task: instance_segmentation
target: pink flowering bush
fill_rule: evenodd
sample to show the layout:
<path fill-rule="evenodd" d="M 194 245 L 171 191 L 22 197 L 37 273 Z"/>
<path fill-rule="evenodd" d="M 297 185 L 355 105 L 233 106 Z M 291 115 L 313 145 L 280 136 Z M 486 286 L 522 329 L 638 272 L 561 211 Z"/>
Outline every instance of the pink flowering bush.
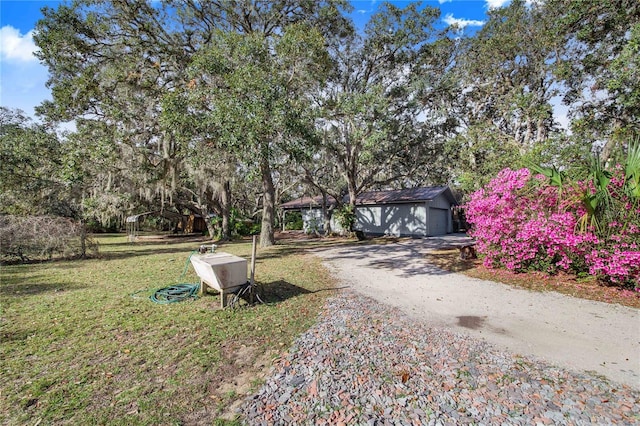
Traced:
<path fill-rule="evenodd" d="M 535 270 L 550 273 L 564 271 L 576 274 L 590 274 L 614 284 L 638 290 L 640 286 L 640 211 L 637 200 L 633 200 L 624 191 L 624 173 L 618 168 L 611 179 L 611 204 L 607 212 L 607 227 L 583 226 L 586 211 L 584 200 L 595 193 L 595 188 L 588 183 L 578 182 L 570 185 L 552 186 L 543 175 L 533 176 L 528 169 L 513 170 L 504 169 L 485 188 L 473 193 L 466 207 L 467 219 L 472 225 L 470 233 L 476 240 L 478 251 L 484 255 L 484 264 L 488 267 L 503 267 L 516 272 Z"/>

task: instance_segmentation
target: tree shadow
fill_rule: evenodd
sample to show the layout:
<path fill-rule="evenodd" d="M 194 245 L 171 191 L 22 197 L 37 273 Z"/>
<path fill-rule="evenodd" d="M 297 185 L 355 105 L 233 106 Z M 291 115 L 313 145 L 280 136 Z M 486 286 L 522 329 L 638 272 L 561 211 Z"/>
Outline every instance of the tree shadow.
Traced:
<path fill-rule="evenodd" d="M 217 242 L 213 242 L 210 238 L 200 235 L 188 235 L 184 236 L 180 235 L 176 236 L 170 235 L 168 236 L 163 236 L 142 238 L 134 242 L 128 241 L 109 242 L 104 245 L 107 247 L 131 247 L 159 245 L 171 245 L 191 243 L 198 247 L 201 244 L 218 244 Z M 126 235 L 122 235 L 121 238 L 126 238 Z"/>
<path fill-rule="evenodd" d="M 9 329 L 0 329 L 0 341 L 4 342 L 5 344 L 9 344 L 15 342 L 26 341 L 29 337 L 38 333 L 38 330 L 33 330 L 22 328 L 13 330 Z"/>
<path fill-rule="evenodd" d="M 17 297 L 32 296 L 47 293 L 61 293 L 69 291 L 82 289 L 88 287 L 86 285 L 75 283 L 44 283 L 22 282 L 3 283 L 0 287 L 0 294 L 4 297 Z M 31 281 L 31 277 L 28 279 Z"/>
<path fill-rule="evenodd" d="M 359 242 L 351 239 L 337 238 L 330 238 L 318 237 L 320 238 L 305 240 L 284 240 L 278 241 L 276 245 L 266 249 L 259 249 L 257 255 L 257 259 L 276 259 L 297 254 L 312 254 L 317 250 L 328 249 L 342 247 L 347 247 L 360 244 L 365 244 L 368 242 Z"/>
<path fill-rule="evenodd" d="M 352 260 L 355 265 L 363 266 L 375 269 L 383 269 L 393 271 L 402 277 L 408 277 L 422 275 L 442 276 L 474 267 L 473 262 L 463 262 L 459 264 L 454 258 L 448 258 L 446 262 L 432 262 L 428 255 L 431 251 L 446 244 L 451 244 L 450 240 L 433 238 L 417 239 L 404 238 L 384 244 L 368 244 L 364 243 L 352 244 L 345 247 L 336 247 L 340 250 L 333 250 L 329 246 L 327 251 L 318 251 L 320 257 L 328 261 L 337 261 Z"/>
<path fill-rule="evenodd" d="M 99 260 L 106 261 L 117 260 L 134 257 L 138 257 L 161 254 L 179 254 L 187 256 L 191 253 L 197 251 L 197 247 L 190 251 L 187 250 L 183 247 L 175 247 L 157 248 L 140 249 L 112 252 L 104 252 L 95 257 Z"/>
<path fill-rule="evenodd" d="M 314 290 L 309 290 L 284 280 L 280 280 L 267 283 L 259 283 L 258 286 L 260 298 L 266 303 L 278 303 L 295 297 L 327 291 L 336 291 L 346 287 L 333 287 Z"/>
<path fill-rule="evenodd" d="M 169 254 L 184 255 L 185 259 L 191 254 L 197 252 L 200 246 L 204 243 L 208 245 L 212 244 L 210 240 L 199 240 L 197 241 L 175 241 L 148 243 L 139 244 L 123 243 L 121 247 L 129 247 L 129 249 L 120 249 L 116 251 L 106 250 L 100 252 L 95 258 L 106 261 L 160 254 Z M 224 251 L 226 247 L 232 247 L 236 245 L 247 245 L 247 240 L 239 240 L 237 241 L 223 241 L 212 243 L 217 246 L 216 252 Z M 107 247 L 114 247 L 120 245 L 120 242 L 115 244 L 108 244 Z M 187 243 L 194 244 L 190 247 L 185 247 Z M 247 257 L 246 255 L 238 254 L 241 257 Z M 245 251 L 251 252 L 250 248 Z"/>

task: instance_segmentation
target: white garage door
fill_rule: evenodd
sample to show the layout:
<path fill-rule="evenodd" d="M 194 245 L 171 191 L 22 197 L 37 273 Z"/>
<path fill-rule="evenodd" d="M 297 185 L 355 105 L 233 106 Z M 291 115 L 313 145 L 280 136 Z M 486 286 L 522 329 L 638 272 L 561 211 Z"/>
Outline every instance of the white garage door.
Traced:
<path fill-rule="evenodd" d="M 429 218 L 430 221 L 429 226 L 429 234 L 433 236 L 434 235 L 443 235 L 447 233 L 447 227 L 449 211 L 444 209 L 431 208 Z"/>

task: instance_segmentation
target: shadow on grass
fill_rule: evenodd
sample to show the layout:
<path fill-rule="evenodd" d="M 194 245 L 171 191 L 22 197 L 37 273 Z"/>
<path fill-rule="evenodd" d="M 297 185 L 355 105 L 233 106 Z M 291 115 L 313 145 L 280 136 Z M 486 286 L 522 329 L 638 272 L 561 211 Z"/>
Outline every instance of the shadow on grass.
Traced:
<path fill-rule="evenodd" d="M 76 257 L 45 259 L 33 259 L 25 261 L 16 260 L 3 262 L 2 266 L 37 265 L 54 265 L 59 268 L 75 268 L 79 262 L 90 260 L 95 260 L 106 261 L 161 254 L 182 254 L 186 257 L 193 252 L 197 251 L 199 246 L 194 245 L 192 249 L 177 245 L 169 245 L 160 247 L 156 244 L 150 245 L 146 248 L 137 247 L 131 245 L 131 250 L 127 250 L 109 251 L 111 250 L 100 251 L 96 254 L 89 254 L 84 257 Z"/>
<path fill-rule="evenodd" d="M 0 294 L 4 297 L 17 297 L 32 296 L 47 293 L 59 293 L 67 291 L 82 289 L 88 287 L 85 285 L 74 283 L 43 283 L 21 282 L 14 282 L 12 283 L 3 283 L 0 287 Z"/>
<path fill-rule="evenodd" d="M 52 259 L 36 259 L 24 261 L 16 259 L 11 261 L 3 260 L 2 265 L 54 264 L 58 267 L 67 268 L 74 268 L 79 261 L 96 259 L 103 261 L 107 261 L 161 254 L 169 254 L 184 255 L 185 259 L 193 252 L 197 251 L 201 244 L 212 244 L 206 237 L 192 238 L 170 238 L 160 241 L 145 241 L 133 243 L 125 241 L 111 242 L 113 241 L 101 242 L 98 236 L 98 254 L 89 254 L 84 258 L 78 257 L 70 258 L 56 257 Z M 258 249 L 258 259 L 276 259 L 295 254 L 302 254 L 312 250 L 361 244 L 353 240 L 334 238 L 311 238 L 303 240 L 295 240 L 289 239 L 277 241 L 277 245 L 264 249 Z M 251 239 L 244 238 L 239 240 L 214 242 L 218 247 L 218 251 L 224 251 L 230 247 L 244 245 L 249 245 L 245 251 L 250 251 Z M 99 234 L 108 237 L 114 237 L 114 234 Z M 248 260 L 250 256 L 247 252 L 245 256 Z M 124 239 L 124 235 L 115 235 Z"/>
<path fill-rule="evenodd" d="M 328 291 L 337 291 L 345 287 L 331 287 L 315 290 L 309 290 L 284 280 L 273 281 L 273 282 L 258 284 L 259 294 L 262 300 L 266 303 L 277 303 L 282 302 L 288 299 L 303 295 L 312 294 Z"/>
<path fill-rule="evenodd" d="M 107 261 L 124 259 L 134 257 L 138 257 L 162 254 L 169 254 L 184 255 L 186 259 L 191 253 L 197 251 L 197 246 L 192 250 L 186 249 L 183 247 L 172 247 L 160 248 L 154 247 L 156 248 L 140 249 L 112 252 L 106 252 L 100 253 L 97 257 L 97 259 Z"/>
<path fill-rule="evenodd" d="M 35 331 L 22 329 L 23 330 L 19 330 L 11 331 L 13 330 L 4 331 L 0 331 L 0 339 L 6 344 L 14 342 L 24 341 L 36 332 Z"/>
<path fill-rule="evenodd" d="M 360 244 L 364 244 L 367 242 L 358 242 L 354 240 L 329 238 L 328 239 L 318 238 L 319 239 L 299 240 L 286 240 L 278 241 L 276 245 L 268 248 L 259 250 L 257 256 L 258 260 L 275 259 L 293 255 L 312 253 L 316 250 L 320 250 L 334 248 L 356 246 Z"/>
<path fill-rule="evenodd" d="M 207 237 L 201 236 L 179 237 L 171 237 L 157 238 L 143 239 L 132 242 L 126 240 L 126 236 L 122 236 L 123 240 L 115 242 L 109 241 L 103 242 L 101 246 L 105 248 L 136 247 L 142 246 L 163 245 L 192 244 L 197 248 L 202 244 L 210 244 L 213 242 Z M 214 244 L 218 244 L 216 241 Z M 100 241 L 99 238 L 96 240 Z"/>

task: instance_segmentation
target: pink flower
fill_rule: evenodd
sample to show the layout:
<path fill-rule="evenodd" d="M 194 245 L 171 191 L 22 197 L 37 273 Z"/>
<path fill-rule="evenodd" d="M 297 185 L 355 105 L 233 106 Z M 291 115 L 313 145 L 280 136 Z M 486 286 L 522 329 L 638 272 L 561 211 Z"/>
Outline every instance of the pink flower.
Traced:
<path fill-rule="evenodd" d="M 559 270 L 574 272 L 587 272 L 614 283 L 639 287 L 640 269 L 640 207 L 635 209 L 628 197 L 617 190 L 612 192 L 616 216 L 609 221 L 606 233 L 599 236 L 592 227 L 581 233 L 577 221 L 587 213 L 581 201 L 585 192 L 596 193 L 592 180 L 565 186 L 560 193 L 557 187 L 546 184 L 539 175 L 534 176 L 526 169 L 516 170 L 504 169 L 483 189 L 472 194 L 466 207 L 468 220 L 472 225 L 471 235 L 476 238 L 478 251 L 485 255 L 484 264 L 493 267 L 502 267 L 515 272 L 531 269 L 552 272 Z M 624 181 L 624 175 L 618 167 L 612 179 L 614 190 Z"/>

